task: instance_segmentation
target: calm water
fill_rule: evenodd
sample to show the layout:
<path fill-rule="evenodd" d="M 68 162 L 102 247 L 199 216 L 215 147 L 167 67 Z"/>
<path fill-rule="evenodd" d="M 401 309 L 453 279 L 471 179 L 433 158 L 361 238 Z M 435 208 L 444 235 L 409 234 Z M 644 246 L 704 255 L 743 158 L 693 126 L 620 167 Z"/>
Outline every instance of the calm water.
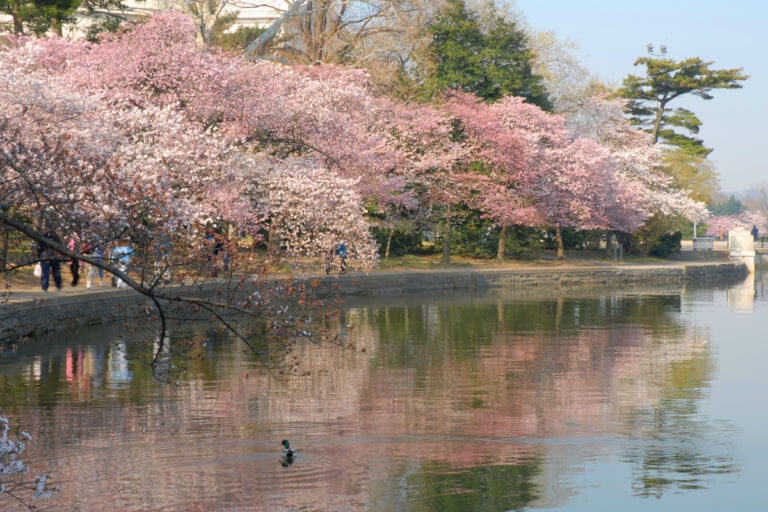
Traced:
<path fill-rule="evenodd" d="M 371 511 L 632 510 L 768 510 L 768 298 L 768 273 L 753 280 L 723 288 L 585 291 L 547 297 L 540 292 L 379 298 L 349 302 L 345 317 L 347 336 L 367 351 L 359 352 L 309 345 L 293 351 L 300 363 L 298 374 L 287 380 L 265 370 L 238 346 L 210 331 L 198 335 L 208 341 L 205 358 L 192 363 L 188 376 L 173 387 L 152 381 L 146 368 L 124 357 L 117 325 L 61 334 L 31 342 L 0 358 L 0 409 L 36 435 L 27 457 L 36 472 L 50 472 L 63 490 L 53 500 L 40 502 L 41 510 L 74 511 L 356 510 Z M 282 438 L 288 438 L 300 453 L 294 465 L 282 468 L 279 459 Z"/>

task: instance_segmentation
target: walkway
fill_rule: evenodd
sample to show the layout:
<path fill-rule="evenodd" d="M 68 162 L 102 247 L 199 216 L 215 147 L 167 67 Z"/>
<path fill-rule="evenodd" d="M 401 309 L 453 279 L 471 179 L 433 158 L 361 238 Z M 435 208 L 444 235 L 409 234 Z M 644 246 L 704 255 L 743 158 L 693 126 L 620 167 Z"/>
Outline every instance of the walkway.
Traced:
<path fill-rule="evenodd" d="M 676 261 L 634 263 L 619 263 L 608 260 L 576 260 L 563 262 L 538 260 L 534 262 L 512 262 L 502 263 L 490 262 L 477 265 L 473 264 L 455 265 L 447 267 L 377 269 L 368 272 L 347 272 L 347 279 L 362 278 L 369 276 L 383 277 L 387 276 L 400 277 L 404 274 L 415 273 L 429 273 L 442 275 L 446 273 L 464 273 L 468 271 L 494 271 L 505 270 L 539 274 L 551 272 L 558 273 L 578 270 L 586 272 L 611 269 L 621 270 L 670 269 L 680 269 L 694 262 Z M 0 289 L 8 289 L 7 299 L 3 302 L 18 305 L 25 303 L 46 302 L 69 303 L 83 300 L 89 301 L 95 298 L 117 297 L 136 293 L 131 289 L 120 289 L 110 286 L 109 278 L 105 279 L 104 286 L 87 289 L 83 278 L 76 288 L 69 285 L 71 278 L 68 273 L 63 275 L 64 287 L 57 291 L 52 282 L 48 292 L 44 292 L 40 289 L 39 280 L 28 271 L 17 275 L 8 283 L 0 279 Z M 302 273 L 291 276 L 298 278 L 327 278 L 324 273 Z M 696 264 L 722 264 L 723 260 L 708 262 L 696 262 Z M 287 277 L 287 274 L 274 274 L 274 278 Z"/>

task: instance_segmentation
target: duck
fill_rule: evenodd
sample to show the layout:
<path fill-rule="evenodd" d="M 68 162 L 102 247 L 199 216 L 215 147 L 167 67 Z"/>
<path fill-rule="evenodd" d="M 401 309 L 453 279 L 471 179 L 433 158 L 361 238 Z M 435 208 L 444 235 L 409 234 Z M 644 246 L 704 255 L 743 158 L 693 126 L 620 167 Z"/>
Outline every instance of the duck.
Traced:
<path fill-rule="evenodd" d="M 281 443 L 283 447 L 281 455 L 281 460 L 284 466 L 292 464 L 295 459 L 296 455 L 296 451 L 290 448 L 289 440 L 283 440 Z"/>

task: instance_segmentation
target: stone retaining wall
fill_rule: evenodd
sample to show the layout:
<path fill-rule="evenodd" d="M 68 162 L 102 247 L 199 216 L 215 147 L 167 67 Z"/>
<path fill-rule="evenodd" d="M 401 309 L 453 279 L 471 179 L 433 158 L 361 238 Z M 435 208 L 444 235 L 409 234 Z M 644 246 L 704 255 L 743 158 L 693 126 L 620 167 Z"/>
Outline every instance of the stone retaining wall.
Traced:
<path fill-rule="evenodd" d="M 151 304 L 145 297 L 130 290 L 115 290 L 93 294 L 87 294 L 64 297 L 54 297 L 44 301 L 16 303 L 12 303 L 0 306 L 0 343 L 16 341 L 23 337 L 46 332 L 76 327 L 81 325 L 98 324 L 136 317 Z"/>
<path fill-rule="evenodd" d="M 725 262 L 729 261 L 729 251 L 727 250 L 713 249 L 715 250 L 686 250 L 670 255 L 669 259 L 671 260 L 683 262 L 712 262 L 714 261 Z"/>
<path fill-rule="evenodd" d="M 739 280 L 747 276 L 746 267 L 740 263 L 725 262 L 713 264 L 692 264 L 683 266 L 611 267 L 593 267 L 561 269 L 459 270 L 416 271 L 395 273 L 377 273 L 364 276 L 343 276 L 332 280 L 341 284 L 343 295 L 391 295 L 418 292 L 438 292 L 448 290 L 498 287 L 505 288 L 556 287 L 613 287 L 619 285 L 683 283 L 692 280 L 700 281 Z M 319 288 L 321 294 L 329 293 L 323 282 Z"/>
<path fill-rule="evenodd" d="M 454 269 L 426 271 L 385 272 L 304 278 L 298 281 L 321 280 L 317 291 L 321 297 L 336 295 L 342 289 L 344 296 L 380 296 L 413 293 L 435 293 L 452 290 L 472 290 L 486 288 L 522 289 L 542 288 L 559 290 L 589 287 L 595 289 L 657 284 L 667 286 L 691 281 L 702 282 L 736 282 L 747 276 L 747 269 L 743 263 L 725 262 L 718 263 L 679 265 L 673 266 L 581 267 L 534 269 Z M 0 306 L 0 343 L 15 341 L 25 336 L 82 325 L 103 323 L 137 317 L 144 310 L 151 310 L 151 305 L 146 298 L 130 290 L 113 290 L 91 294 L 87 293 L 64 297 L 53 297 L 45 301 L 13 303 Z"/>

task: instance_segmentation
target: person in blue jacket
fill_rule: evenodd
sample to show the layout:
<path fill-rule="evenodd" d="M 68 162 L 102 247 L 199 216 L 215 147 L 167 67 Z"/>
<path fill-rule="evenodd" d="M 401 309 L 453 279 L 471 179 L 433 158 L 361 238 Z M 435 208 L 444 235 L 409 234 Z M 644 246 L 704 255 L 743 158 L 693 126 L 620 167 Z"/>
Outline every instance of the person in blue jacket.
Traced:
<path fill-rule="evenodd" d="M 344 273 L 346 269 L 346 262 L 348 255 L 348 250 L 345 242 L 343 241 L 339 243 L 330 251 L 326 260 L 325 267 L 326 274 L 330 274 L 331 268 L 333 265 L 333 261 L 337 256 L 340 261 L 340 274 Z"/>
<path fill-rule="evenodd" d="M 344 273 L 346 269 L 346 262 L 348 255 L 347 246 L 343 241 L 337 245 L 335 251 L 336 256 L 338 256 L 340 260 L 340 274 Z"/>

